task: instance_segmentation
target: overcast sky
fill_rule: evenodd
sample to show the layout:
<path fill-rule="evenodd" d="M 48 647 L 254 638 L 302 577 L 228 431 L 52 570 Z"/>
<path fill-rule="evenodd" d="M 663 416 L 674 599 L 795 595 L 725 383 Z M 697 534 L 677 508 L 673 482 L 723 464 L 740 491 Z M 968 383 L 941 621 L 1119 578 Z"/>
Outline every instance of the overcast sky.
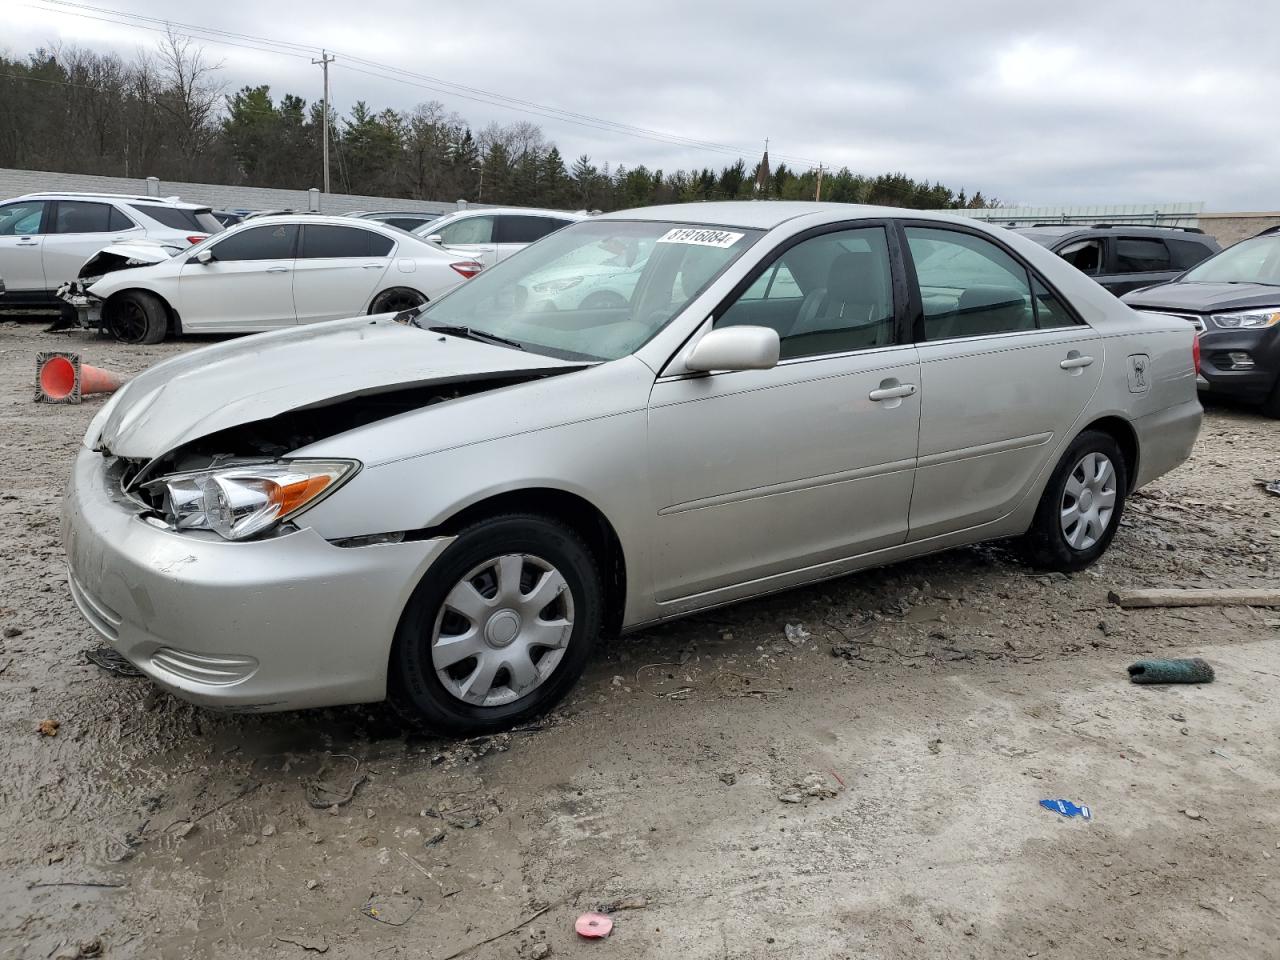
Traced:
<path fill-rule="evenodd" d="M 479 128 L 489 121 L 535 120 L 569 160 L 586 152 L 595 161 L 664 168 L 721 167 L 733 156 L 550 120 L 357 72 L 343 54 L 521 99 L 699 141 L 740 146 L 751 165 L 768 136 L 775 165 L 783 154 L 871 174 L 894 170 L 1017 204 L 1206 201 L 1210 210 L 1280 209 L 1280 138 L 1278 131 L 1280 4 L 1269 0 L 1114 0 L 1108 5 L 997 0 L 905 0 L 899 3 L 781 2 L 694 3 L 687 0 L 642 0 L 638 2 L 378 0 L 310 0 L 287 3 L 251 0 L 176 5 L 170 0 L 82 0 L 95 6 L 334 50 L 333 102 L 343 112 L 357 99 L 402 110 L 435 98 Z M 157 33 L 52 10 L 47 0 L 0 0 L 0 43 L 12 56 L 57 41 L 130 55 L 157 42 Z M 229 91 L 249 82 L 319 100 L 321 71 L 302 58 L 203 41 Z"/>

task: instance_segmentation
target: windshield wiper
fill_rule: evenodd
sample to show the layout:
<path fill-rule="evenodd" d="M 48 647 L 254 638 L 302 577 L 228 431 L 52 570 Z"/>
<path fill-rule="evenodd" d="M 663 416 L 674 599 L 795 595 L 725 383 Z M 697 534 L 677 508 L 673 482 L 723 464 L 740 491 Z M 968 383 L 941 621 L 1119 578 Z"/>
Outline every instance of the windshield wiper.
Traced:
<path fill-rule="evenodd" d="M 524 345 L 518 341 L 483 331 L 477 330 L 464 325 L 436 325 L 425 328 L 430 332 L 438 333 L 505 346 L 524 351 Z"/>

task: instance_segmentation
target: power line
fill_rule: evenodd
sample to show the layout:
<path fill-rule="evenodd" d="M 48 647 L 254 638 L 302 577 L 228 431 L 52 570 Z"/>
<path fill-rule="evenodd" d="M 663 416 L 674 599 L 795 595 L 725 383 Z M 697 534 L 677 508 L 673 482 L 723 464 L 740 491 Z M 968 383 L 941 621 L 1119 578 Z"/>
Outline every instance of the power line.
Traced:
<path fill-rule="evenodd" d="M 737 146 L 701 140 L 566 110 L 420 74 L 397 67 L 334 51 L 345 61 L 362 64 L 367 68 L 362 70 L 343 63 L 343 68 L 381 79 L 418 87 L 447 96 L 452 96 L 564 123 L 671 145 L 744 157 L 752 152 Z M 178 27 L 208 42 L 311 60 L 319 48 L 312 46 L 188 23 L 146 16 L 68 0 L 27 0 L 28 7 L 36 3 L 45 5 L 35 8 L 106 22 L 113 22 L 164 33 Z M 822 162 L 811 158 L 774 152 L 779 159 L 815 165 Z"/>

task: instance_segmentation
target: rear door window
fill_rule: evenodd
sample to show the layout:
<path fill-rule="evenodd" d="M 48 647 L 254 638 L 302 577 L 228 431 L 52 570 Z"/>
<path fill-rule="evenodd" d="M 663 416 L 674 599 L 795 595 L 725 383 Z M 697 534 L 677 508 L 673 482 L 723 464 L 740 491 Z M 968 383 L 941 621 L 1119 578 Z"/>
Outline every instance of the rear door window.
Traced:
<path fill-rule="evenodd" d="M 317 224 L 307 224 L 303 227 L 301 244 L 298 256 L 303 259 L 384 257 L 389 253 L 394 243 L 390 239 L 372 231 L 352 227 Z"/>
<path fill-rule="evenodd" d="M 497 218 L 495 242 L 527 244 L 532 243 L 568 224 L 570 221 L 550 217 L 502 215 Z"/>
<path fill-rule="evenodd" d="M 1150 238 L 1124 237 L 1117 237 L 1115 241 L 1116 267 L 1118 273 L 1134 273 L 1168 271 L 1173 269 L 1171 256 L 1163 240 Z"/>
<path fill-rule="evenodd" d="M 216 260 L 224 262 L 293 259 L 294 255 L 294 245 L 298 229 L 296 224 L 274 224 L 249 228 L 227 237 L 212 246 L 211 250 Z"/>
<path fill-rule="evenodd" d="M 110 216 L 113 208 L 107 203 L 57 200 L 53 229 L 47 232 L 66 234 L 105 233 L 110 231 Z"/>
<path fill-rule="evenodd" d="M 907 225 L 905 230 L 917 277 L 924 315 L 924 338 L 929 341 L 998 334 L 1037 329 L 1036 311 L 1027 270 L 1011 256 L 990 240 L 958 231 Z"/>

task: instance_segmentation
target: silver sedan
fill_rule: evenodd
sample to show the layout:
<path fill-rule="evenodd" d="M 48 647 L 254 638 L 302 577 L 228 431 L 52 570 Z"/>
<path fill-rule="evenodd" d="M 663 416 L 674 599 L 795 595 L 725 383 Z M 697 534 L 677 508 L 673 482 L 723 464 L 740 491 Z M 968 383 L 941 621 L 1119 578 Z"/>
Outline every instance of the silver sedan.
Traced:
<path fill-rule="evenodd" d="M 448 733 L 476 733 L 523 721 L 554 704 L 578 679 L 598 638 L 759 595 L 977 541 L 1017 536 L 1031 565 L 1075 571 L 1097 560 L 1116 534 L 1128 494 L 1187 459 L 1200 426 L 1193 330 L 1182 319 L 1134 312 L 1034 241 L 969 221 L 898 209 L 799 203 L 723 203 L 650 208 L 597 217 L 562 229 L 416 312 L 343 320 L 225 342 L 159 363 L 116 393 L 90 425 L 66 495 L 64 532 L 74 597 L 88 622 L 159 685 L 201 705 L 246 710 L 275 710 L 390 699 L 409 718 Z M 565 289 L 603 264 L 634 277 L 615 302 L 547 298 L 548 276 Z"/>

